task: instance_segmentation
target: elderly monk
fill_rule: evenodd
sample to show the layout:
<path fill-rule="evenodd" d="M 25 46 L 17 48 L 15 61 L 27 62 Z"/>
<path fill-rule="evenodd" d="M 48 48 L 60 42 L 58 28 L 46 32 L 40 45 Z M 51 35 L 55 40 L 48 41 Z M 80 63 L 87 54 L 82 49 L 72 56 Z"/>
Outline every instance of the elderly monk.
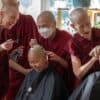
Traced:
<path fill-rule="evenodd" d="M 13 1 L 9 0 L 4 0 L 3 2 L 5 7 L 9 7 L 8 8 L 7 10 L 12 9 L 12 11 L 10 12 L 8 12 L 11 17 L 10 23 L 7 24 L 10 26 L 9 29 L 6 29 L 2 30 L 1 37 L 0 36 L 0 41 L 1 43 L 8 39 L 13 39 L 15 42 L 14 47 L 12 51 L 10 51 L 11 55 L 12 55 L 10 61 L 9 59 L 10 67 L 10 84 L 7 95 L 6 94 L 6 99 L 9 100 L 15 100 L 15 95 L 16 97 L 17 92 L 19 89 L 21 83 L 22 83 L 24 76 L 24 74 L 28 73 L 31 70 L 27 70 L 24 68 L 28 68 L 27 53 L 29 46 L 29 42 L 30 38 L 33 38 L 35 33 L 37 33 L 37 29 L 34 21 L 32 17 L 28 15 L 24 15 L 19 13 L 19 8 L 18 10 L 19 4 L 16 0 L 11 0 Z M 21 53 L 19 52 L 20 48 L 23 49 Z M 16 51 L 17 49 L 17 54 L 19 55 L 16 55 Z M 14 14 L 11 13 L 13 12 Z"/>
<path fill-rule="evenodd" d="M 54 68 L 54 69 L 63 79 L 67 87 L 68 89 L 69 87 L 69 91 L 72 91 L 73 87 L 72 84 L 74 80 L 73 81 L 73 77 L 72 73 L 73 74 L 71 70 L 71 64 L 70 57 L 69 53 L 68 46 L 69 41 L 72 37 L 69 33 L 63 30 L 60 30 L 56 28 L 56 21 L 54 15 L 53 16 L 52 12 L 48 11 L 44 11 L 42 12 L 41 12 L 37 19 L 37 23 L 39 34 L 37 36 L 38 43 L 44 47 L 47 51 L 49 58 L 50 63 L 53 64 Z"/>

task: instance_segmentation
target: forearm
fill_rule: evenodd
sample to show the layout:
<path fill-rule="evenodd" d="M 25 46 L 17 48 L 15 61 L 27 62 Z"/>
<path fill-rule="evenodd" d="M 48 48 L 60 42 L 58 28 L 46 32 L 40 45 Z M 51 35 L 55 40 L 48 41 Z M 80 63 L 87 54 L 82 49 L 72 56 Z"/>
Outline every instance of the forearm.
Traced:
<path fill-rule="evenodd" d="M 26 73 L 26 69 L 22 67 L 22 66 L 18 64 L 14 61 L 11 59 L 10 58 L 9 63 L 10 68 L 11 68 L 25 75 Z"/>
<path fill-rule="evenodd" d="M 84 77 L 86 74 L 93 66 L 96 61 L 95 57 L 92 57 L 87 63 L 81 66 L 80 66 L 79 70 L 78 75 L 80 79 Z"/>

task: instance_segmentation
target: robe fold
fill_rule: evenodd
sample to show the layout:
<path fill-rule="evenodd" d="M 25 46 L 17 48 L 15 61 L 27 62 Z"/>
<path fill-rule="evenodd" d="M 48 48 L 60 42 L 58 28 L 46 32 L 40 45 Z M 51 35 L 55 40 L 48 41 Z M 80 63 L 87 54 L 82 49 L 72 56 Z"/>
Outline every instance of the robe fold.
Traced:
<path fill-rule="evenodd" d="M 8 56 L 6 51 L 0 51 L 0 100 L 2 100 L 3 97 L 6 93 L 8 88 L 9 82 L 9 68 L 8 64 L 9 66 L 8 61 Z"/>

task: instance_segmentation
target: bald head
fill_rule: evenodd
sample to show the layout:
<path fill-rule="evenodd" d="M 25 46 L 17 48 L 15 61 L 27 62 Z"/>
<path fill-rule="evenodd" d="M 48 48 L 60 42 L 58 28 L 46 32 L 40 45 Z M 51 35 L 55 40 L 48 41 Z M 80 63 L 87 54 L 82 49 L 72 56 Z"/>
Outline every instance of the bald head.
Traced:
<path fill-rule="evenodd" d="M 52 12 L 48 11 L 45 11 L 41 12 L 39 16 L 37 18 L 37 23 L 41 18 L 44 19 L 46 19 L 44 20 L 50 23 L 56 23 L 54 15 L 53 16 Z"/>
<path fill-rule="evenodd" d="M 10 4 L 14 4 L 18 3 L 18 0 L 2 0 L 3 4 L 7 4 L 5 5 Z"/>
<path fill-rule="evenodd" d="M 83 37 L 87 39 L 90 39 L 91 37 L 92 32 L 91 34 L 92 30 L 91 32 L 91 27 L 90 16 L 89 18 L 88 13 L 86 9 L 82 8 L 77 8 L 73 10 L 70 14 L 70 18 L 72 22 L 71 26 L 78 32 L 76 33 L 78 33 Z"/>
<path fill-rule="evenodd" d="M 83 8 L 77 8 L 73 10 L 72 10 L 70 14 L 70 18 L 73 24 L 74 22 L 75 24 L 75 20 L 76 21 L 79 19 L 83 18 L 84 16 L 88 16 L 87 10 Z M 82 16 L 83 16 L 83 17 L 82 18 Z"/>
<path fill-rule="evenodd" d="M 15 5 L 3 5 L 2 10 L 3 11 L 7 14 L 8 13 L 13 13 L 16 12 L 14 13 L 18 12 L 18 11 L 17 7 L 18 9 L 17 5 L 17 3 L 15 7 Z"/>
<path fill-rule="evenodd" d="M 36 56 L 40 58 L 41 56 L 45 56 L 46 54 L 46 53 L 45 49 L 41 46 L 37 44 L 35 45 L 31 48 L 29 50 L 29 56 L 35 56 L 36 58 Z"/>
<path fill-rule="evenodd" d="M 29 49 L 28 58 L 29 63 L 30 67 L 31 67 L 35 70 L 39 72 L 40 72 L 47 68 L 48 66 L 48 61 L 46 52 L 43 47 L 42 47 L 39 45 L 34 45 L 33 47 Z"/>

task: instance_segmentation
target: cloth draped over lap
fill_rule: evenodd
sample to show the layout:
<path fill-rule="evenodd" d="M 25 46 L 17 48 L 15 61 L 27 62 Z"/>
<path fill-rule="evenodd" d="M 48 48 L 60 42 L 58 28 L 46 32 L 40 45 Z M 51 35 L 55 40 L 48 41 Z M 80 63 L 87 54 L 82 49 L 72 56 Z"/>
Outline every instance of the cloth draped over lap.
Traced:
<path fill-rule="evenodd" d="M 66 89 L 62 80 L 57 74 L 53 72 L 51 68 L 49 68 L 47 69 L 41 73 L 39 73 L 35 71 L 34 70 L 29 73 L 26 77 L 16 97 L 16 100 L 67 100 L 68 95 Z"/>
<path fill-rule="evenodd" d="M 77 87 L 69 98 L 68 100 L 100 100 L 100 71 L 96 72 L 95 72 L 89 75 L 78 88 Z"/>

